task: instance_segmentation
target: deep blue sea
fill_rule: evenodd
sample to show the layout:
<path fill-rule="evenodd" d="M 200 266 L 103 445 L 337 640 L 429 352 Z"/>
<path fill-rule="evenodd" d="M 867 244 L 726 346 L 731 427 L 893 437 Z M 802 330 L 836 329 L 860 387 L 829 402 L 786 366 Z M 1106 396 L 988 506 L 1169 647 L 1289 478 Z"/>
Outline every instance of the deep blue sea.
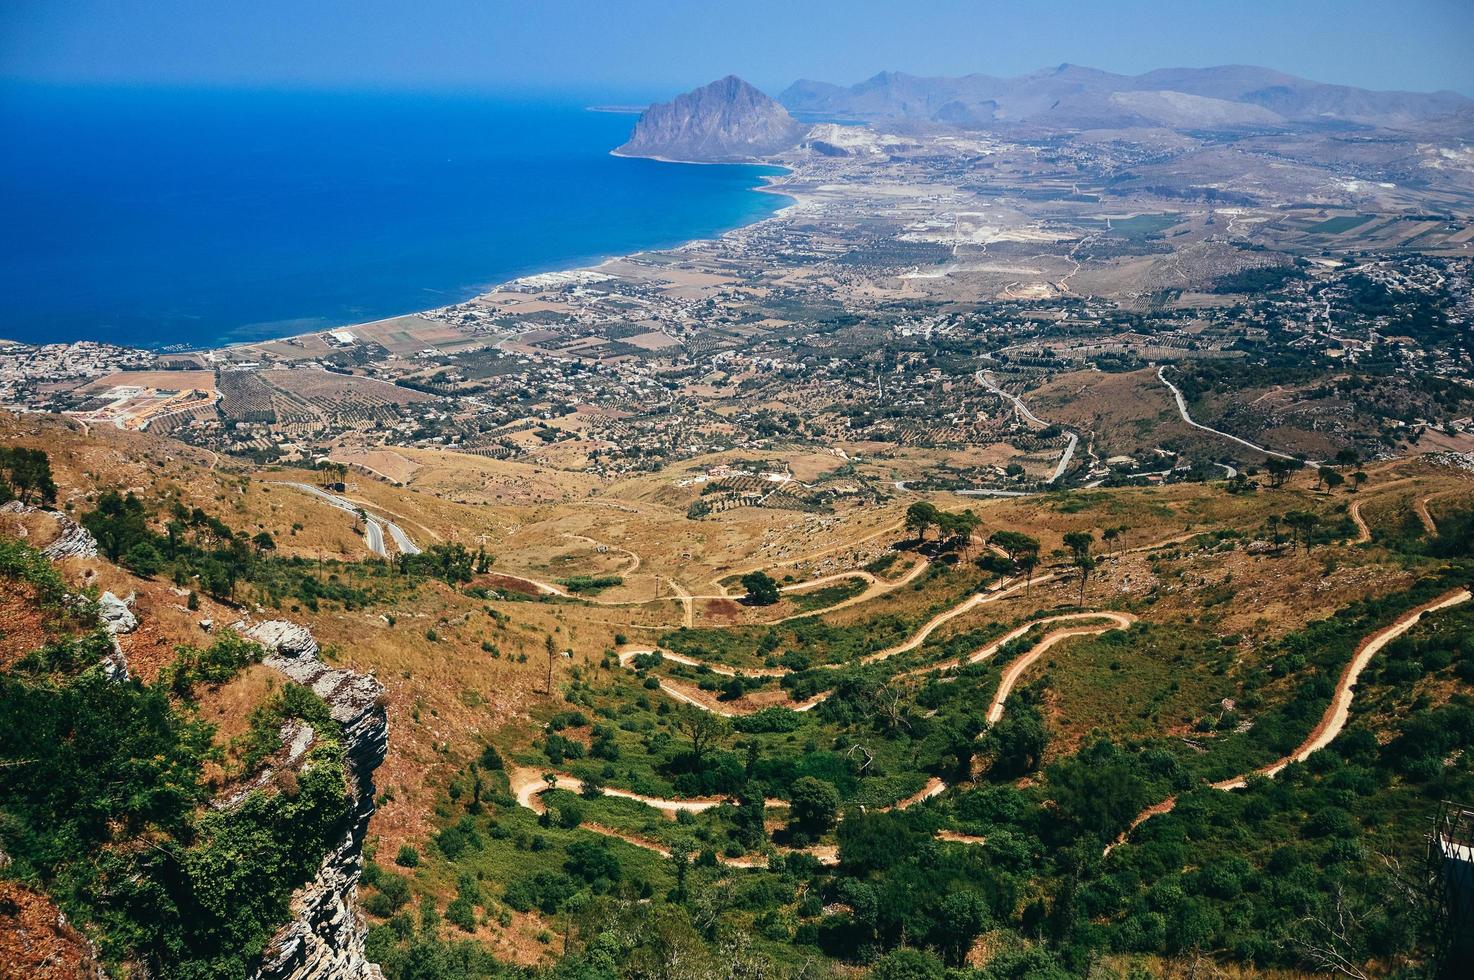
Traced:
<path fill-rule="evenodd" d="M 715 234 L 766 216 L 787 202 L 779 196 L 754 192 L 764 168 L 670 164 L 609 156 L 633 126 L 633 115 L 586 111 L 581 105 L 442 95 L 52 89 L 0 85 L 0 338 L 37 342 L 92 339 L 137 346 L 207 346 L 273 337 L 411 312 L 461 300 L 505 279 Z"/>

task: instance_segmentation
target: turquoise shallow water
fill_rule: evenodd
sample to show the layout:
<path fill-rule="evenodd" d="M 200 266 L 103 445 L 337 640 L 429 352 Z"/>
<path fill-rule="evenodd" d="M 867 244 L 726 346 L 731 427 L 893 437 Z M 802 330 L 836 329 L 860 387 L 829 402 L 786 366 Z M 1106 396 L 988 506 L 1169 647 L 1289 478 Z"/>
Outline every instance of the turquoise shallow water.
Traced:
<path fill-rule="evenodd" d="M 766 216 L 787 202 L 777 195 L 756 193 L 763 167 L 682 165 L 613 157 L 607 152 L 626 138 L 634 116 L 586 111 L 579 105 L 424 95 L 68 90 L 9 86 L 0 89 L 0 293 L 0 337 L 35 342 L 92 339 L 149 347 L 219 345 L 386 317 L 453 302 L 515 276 L 710 236 Z"/>

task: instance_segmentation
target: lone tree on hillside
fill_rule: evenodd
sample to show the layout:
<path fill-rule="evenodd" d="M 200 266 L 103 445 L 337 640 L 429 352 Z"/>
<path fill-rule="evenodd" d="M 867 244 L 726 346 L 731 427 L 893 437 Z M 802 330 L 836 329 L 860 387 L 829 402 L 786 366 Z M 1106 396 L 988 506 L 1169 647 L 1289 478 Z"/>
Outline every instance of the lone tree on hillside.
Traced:
<path fill-rule="evenodd" d="M 1020 572 L 1026 577 L 1026 594 L 1031 590 L 1032 576 L 1039 562 L 1039 556 L 1037 551 L 1032 551 L 1021 555 L 1015 562 Z"/>
<path fill-rule="evenodd" d="M 48 455 L 45 450 L 17 447 L 13 448 L 0 448 L 0 504 L 16 498 L 23 504 L 30 504 L 34 490 L 38 501 L 46 505 L 55 504 L 58 488 L 54 481 Z"/>
<path fill-rule="evenodd" d="M 1095 568 L 1094 558 L 1091 553 L 1091 548 L 1094 542 L 1093 534 L 1083 531 L 1068 532 L 1064 537 L 1064 542 L 1071 554 L 1071 564 L 1079 573 L 1079 605 L 1083 606 L 1083 595 L 1088 578 Z"/>
<path fill-rule="evenodd" d="M 942 515 L 935 506 L 923 501 L 911 504 L 906 511 L 905 524 L 907 529 L 915 534 L 918 540 L 924 540 L 927 531 L 930 527 L 939 523 L 939 519 Z"/>
<path fill-rule="evenodd" d="M 989 545 L 1003 551 L 1014 565 L 1017 572 L 1026 575 L 1026 590 L 1031 586 L 1032 574 L 1038 563 L 1041 544 L 1038 539 L 1024 533 L 1010 530 L 1000 530 L 992 534 L 988 539 Z"/>
<path fill-rule="evenodd" d="M 742 576 L 740 582 L 746 593 L 745 600 L 749 605 L 763 606 L 772 605 L 780 599 L 780 589 L 777 582 L 770 576 L 760 571 L 754 571 Z"/>
<path fill-rule="evenodd" d="M 1297 545 L 1303 545 L 1307 554 L 1311 549 L 1314 530 L 1320 523 L 1319 517 L 1313 513 L 1302 511 L 1290 511 L 1283 519 L 1285 524 L 1291 528 L 1292 534 L 1292 553 Z"/>
<path fill-rule="evenodd" d="M 675 728 L 690 741 L 690 760 L 693 771 L 700 772 L 707 754 L 713 746 L 720 743 L 728 734 L 730 729 L 724 718 L 711 712 L 689 707 L 680 713 L 675 722 Z"/>
<path fill-rule="evenodd" d="M 841 801 L 839 793 L 832 784 L 811 776 L 804 776 L 795 780 L 790 791 L 790 815 L 792 828 L 796 831 L 817 836 L 830 828 L 836 821 Z"/>
<path fill-rule="evenodd" d="M 348 468 L 346 464 L 324 459 L 318 465 L 320 470 L 324 475 L 329 485 L 336 483 L 345 483 Z"/>
<path fill-rule="evenodd" d="M 1040 549 L 1040 543 L 1038 539 L 1021 532 L 1009 530 L 999 530 L 988 537 L 988 544 L 1006 553 L 1010 560 L 1017 564 L 1023 555 L 1031 553 L 1037 555 Z"/>
<path fill-rule="evenodd" d="M 960 513 L 937 512 L 937 522 L 940 533 L 954 543 L 958 543 L 965 556 L 969 549 L 974 533 L 981 524 L 981 520 L 970 508 Z"/>

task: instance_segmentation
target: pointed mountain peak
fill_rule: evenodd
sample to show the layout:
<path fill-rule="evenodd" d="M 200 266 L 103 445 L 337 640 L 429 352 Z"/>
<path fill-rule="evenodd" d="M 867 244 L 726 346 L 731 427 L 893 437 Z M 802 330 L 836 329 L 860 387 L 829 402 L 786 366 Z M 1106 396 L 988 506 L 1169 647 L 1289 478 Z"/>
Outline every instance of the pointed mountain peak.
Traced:
<path fill-rule="evenodd" d="M 802 136 L 805 128 L 791 117 L 781 104 L 736 75 L 730 75 L 651 107 L 642 114 L 629 141 L 614 152 L 624 155 L 704 162 L 749 160 L 793 147 Z"/>

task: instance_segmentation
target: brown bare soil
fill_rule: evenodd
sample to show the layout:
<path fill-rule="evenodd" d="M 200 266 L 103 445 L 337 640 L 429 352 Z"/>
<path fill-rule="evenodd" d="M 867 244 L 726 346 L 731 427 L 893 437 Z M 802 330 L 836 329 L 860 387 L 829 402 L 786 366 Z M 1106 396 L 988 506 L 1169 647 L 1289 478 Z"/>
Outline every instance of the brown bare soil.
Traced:
<path fill-rule="evenodd" d="M 27 584 L 0 579 L 0 669 L 7 669 L 18 660 L 48 642 L 50 635 L 48 625 L 52 618 L 38 603 L 35 589 Z"/>
<path fill-rule="evenodd" d="M 81 933 L 69 924 L 60 909 L 47 897 L 15 882 L 0 880 L 0 980 L 65 980 L 98 975 L 100 964 L 91 945 Z"/>

